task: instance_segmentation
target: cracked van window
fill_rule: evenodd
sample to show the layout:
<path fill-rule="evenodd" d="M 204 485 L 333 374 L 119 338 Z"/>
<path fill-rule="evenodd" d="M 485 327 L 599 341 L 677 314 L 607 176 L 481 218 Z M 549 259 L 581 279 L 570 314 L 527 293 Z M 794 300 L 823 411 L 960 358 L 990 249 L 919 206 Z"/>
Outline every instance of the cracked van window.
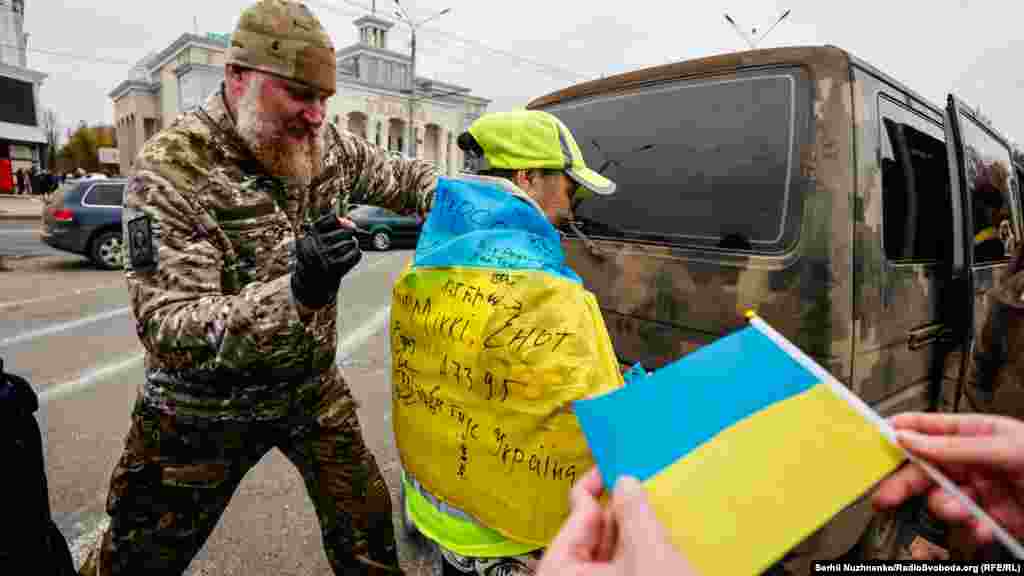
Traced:
<path fill-rule="evenodd" d="M 880 130 L 883 213 L 883 240 L 886 257 L 891 260 L 939 260 L 943 258 L 952 238 L 952 211 L 944 133 L 941 126 L 885 98 L 880 96 L 878 106 L 882 124 Z"/>
<path fill-rule="evenodd" d="M 970 117 L 961 114 L 961 125 L 966 167 L 966 180 L 968 192 L 971 196 L 974 241 L 974 263 L 983 263 L 1008 258 L 1014 251 L 1019 234 L 1014 225 L 1011 210 L 1011 183 L 1013 176 L 1009 151 L 1002 143 Z"/>
<path fill-rule="evenodd" d="M 798 174 L 796 158 L 805 121 L 809 88 L 796 72 L 786 69 L 739 74 L 730 78 L 689 80 L 553 106 L 545 109 L 562 119 L 576 137 L 588 165 L 618 183 L 615 195 L 584 200 L 576 211 L 576 219 L 588 236 L 767 252 L 784 250 L 793 233 Z"/>

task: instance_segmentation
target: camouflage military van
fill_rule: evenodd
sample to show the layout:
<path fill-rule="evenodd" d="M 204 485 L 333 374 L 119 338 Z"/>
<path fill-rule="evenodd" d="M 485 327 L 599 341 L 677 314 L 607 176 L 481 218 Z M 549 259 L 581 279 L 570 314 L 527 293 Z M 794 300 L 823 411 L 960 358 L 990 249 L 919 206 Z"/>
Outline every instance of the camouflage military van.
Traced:
<path fill-rule="evenodd" d="M 897 80 L 839 48 L 828 46 L 770 49 L 722 55 L 644 69 L 573 86 L 532 101 L 528 107 L 554 113 L 573 131 L 589 165 L 618 182 L 617 195 L 584 201 L 577 210 L 576 230 L 566 230 L 565 249 L 571 265 L 598 297 L 620 361 L 656 368 L 744 325 L 742 312 L 752 308 L 885 416 L 907 410 L 950 410 L 971 368 L 959 352 L 970 349 L 975 326 L 984 314 L 984 294 L 1004 273 L 1021 227 L 1020 172 L 1013 169 L 1008 141 L 951 95 L 947 107 L 937 107 Z M 794 573 L 808 573 L 809 559 L 833 559 L 852 551 L 906 548 L 913 534 L 891 528 L 899 522 L 872 520 L 870 504 L 864 498 L 792 552 L 785 566 Z"/>

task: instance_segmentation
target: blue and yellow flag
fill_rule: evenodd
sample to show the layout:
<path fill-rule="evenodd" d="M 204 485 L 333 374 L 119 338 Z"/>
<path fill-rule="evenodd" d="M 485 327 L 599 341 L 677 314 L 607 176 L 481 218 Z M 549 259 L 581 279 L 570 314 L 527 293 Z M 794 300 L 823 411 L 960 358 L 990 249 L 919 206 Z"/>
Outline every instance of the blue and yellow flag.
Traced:
<path fill-rule="evenodd" d="M 574 405 L 606 485 L 613 486 L 619 475 L 631 475 L 643 482 L 659 519 L 668 529 L 675 545 L 687 556 L 699 574 L 755 575 L 762 572 L 903 462 L 904 452 L 889 441 L 882 419 L 842 385 L 757 317 L 750 326 L 712 343 L 651 374 L 634 379 L 623 389 Z"/>
<path fill-rule="evenodd" d="M 430 493 L 470 514 L 486 526 L 515 541 L 544 546 L 553 538 L 568 513 L 568 494 L 573 482 L 594 465 L 586 441 L 571 408 L 574 401 L 613 390 L 623 383 L 596 300 L 564 261 L 559 233 L 536 207 L 487 180 L 440 178 L 431 213 L 424 225 L 413 261 L 394 286 L 391 323 L 394 430 L 402 464 Z"/>

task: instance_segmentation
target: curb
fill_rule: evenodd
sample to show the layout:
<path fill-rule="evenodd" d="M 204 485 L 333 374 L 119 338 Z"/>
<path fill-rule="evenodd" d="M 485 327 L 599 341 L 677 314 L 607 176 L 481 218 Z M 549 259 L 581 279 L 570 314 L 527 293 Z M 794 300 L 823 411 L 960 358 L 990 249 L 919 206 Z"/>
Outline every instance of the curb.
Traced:
<path fill-rule="evenodd" d="M 0 199 L 22 200 L 23 201 L 32 200 L 41 201 L 42 197 L 39 195 L 26 195 L 8 194 L 0 193 Z"/>
<path fill-rule="evenodd" d="M 41 223 L 42 219 L 40 215 L 16 214 L 0 214 L 0 222 L 17 222 L 36 221 Z"/>

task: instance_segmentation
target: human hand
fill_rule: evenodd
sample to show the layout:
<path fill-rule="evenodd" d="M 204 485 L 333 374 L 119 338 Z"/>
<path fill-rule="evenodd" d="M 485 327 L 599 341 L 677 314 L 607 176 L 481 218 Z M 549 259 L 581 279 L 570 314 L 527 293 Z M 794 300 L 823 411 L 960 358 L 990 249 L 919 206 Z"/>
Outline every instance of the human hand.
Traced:
<path fill-rule="evenodd" d="M 911 453 L 943 471 L 967 495 L 1016 538 L 1024 537 L 1024 423 L 1011 418 L 978 414 L 940 414 L 908 413 L 893 417 L 890 421 L 896 429 L 898 442 Z M 936 485 L 919 465 L 911 463 L 881 482 L 873 495 L 873 504 L 878 511 L 895 507 L 915 496 L 927 493 L 928 506 L 935 516 L 955 526 L 965 526 L 979 545 L 992 543 L 995 536 L 989 527 L 976 520 L 959 500 Z"/>
<path fill-rule="evenodd" d="M 329 212 L 314 222 L 296 242 L 296 267 L 291 279 L 292 291 L 298 301 L 307 308 L 315 310 L 321 308 L 335 299 L 342 277 L 346 274 L 361 260 L 362 254 L 353 229 L 354 225 L 351 221 L 337 217 Z"/>
<path fill-rule="evenodd" d="M 547 551 L 537 571 L 537 576 L 564 576 L 573 575 L 622 576 L 645 575 L 657 576 L 663 574 L 684 575 L 693 573 L 687 562 L 672 546 L 665 531 L 648 503 L 645 491 L 634 478 L 622 478 L 617 485 L 609 509 L 603 509 L 598 501 L 602 491 L 601 477 L 595 466 L 573 488 L 570 494 L 570 515 Z"/>

